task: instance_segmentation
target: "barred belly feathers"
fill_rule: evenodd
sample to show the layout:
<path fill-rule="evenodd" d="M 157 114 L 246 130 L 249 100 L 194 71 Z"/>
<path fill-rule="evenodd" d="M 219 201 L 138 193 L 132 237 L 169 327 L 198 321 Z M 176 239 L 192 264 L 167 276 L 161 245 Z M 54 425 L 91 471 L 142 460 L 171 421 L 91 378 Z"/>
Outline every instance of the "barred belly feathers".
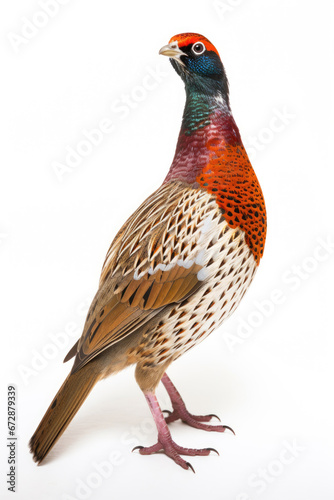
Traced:
<path fill-rule="evenodd" d="M 180 455 L 208 455 L 213 449 L 182 448 L 172 440 L 168 424 L 179 418 L 188 425 L 202 430 L 224 432 L 229 426 L 208 424 L 214 415 L 192 415 L 166 373 L 168 366 L 187 351 L 200 342 L 223 323 L 237 307 L 253 279 L 263 254 L 266 234 L 266 210 L 261 188 L 248 158 L 230 108 L 227 78 L 217 50 L 205 37 L 190 32 L 174 36 L 161 50 L 160 54 L 168 56 L 175 70 L 185 84 L 186 102 L 180 133 L 173 162 L 163 184 L 137 210 L 125 223 L 110 246 L 103 266 L 98 290 L 88 313 L 82 336 L 66 356 L 65 362 L 74 357 L 72 370 L 54 399 L 30 441 L 30 447 L 36 461 L 41 462 L 63 432 L 97 381 L 132 364 L 136 365 L 136 379 L 147 400 L 157 427 L 159 441 L 151 447 L 138 447 L 140 454 L 145 455 L 162 451 L 185 469 L 194 469 Z M 170 397 L 173 410 L 164 417 L 154 391 L 161 380 Z"/>

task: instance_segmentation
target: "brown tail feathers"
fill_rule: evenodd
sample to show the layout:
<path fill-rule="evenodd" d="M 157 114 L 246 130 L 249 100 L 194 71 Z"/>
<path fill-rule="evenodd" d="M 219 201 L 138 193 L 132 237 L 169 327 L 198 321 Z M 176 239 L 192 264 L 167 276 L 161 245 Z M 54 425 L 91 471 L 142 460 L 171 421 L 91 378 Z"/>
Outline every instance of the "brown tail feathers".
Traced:
<path fill-rule="evenodd" d="M 90 362 L 75 373 L 70 373 L 59 390 L 30 440 L 30 450 L 33 454 L 33 458 L 38 464 L 44 459 L 69 424 L 92 389 L 97 381 L 101 378 L 101 374 L 94 362 Z"/>

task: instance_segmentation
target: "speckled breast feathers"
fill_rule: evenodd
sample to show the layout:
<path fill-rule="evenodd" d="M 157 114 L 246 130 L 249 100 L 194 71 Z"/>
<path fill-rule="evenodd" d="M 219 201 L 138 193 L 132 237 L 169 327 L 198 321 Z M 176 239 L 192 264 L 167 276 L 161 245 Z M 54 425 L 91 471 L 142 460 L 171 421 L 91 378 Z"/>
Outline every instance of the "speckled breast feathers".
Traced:
<path fill-rule="evenodd" d="M 201 189 L 195 189 L 182 182 L 173 182 L 164 185 L 145 201 L 122 228 L 109 249 L 102 271 L 99 291 L 93 302 L 87 318 L 85 329 L 80 341 L 74 369 L 78 368 L 105 349 L 141 328 L 144 333 L 141 343 L 129 352 L 129 364 L 142 361 L 146 367 L 173 360 L 204 338 L 234 311 L 251 281 L 257 266 L 254 258 L 245 240 L 245 234 L 241 229 L 229 227 L 214 196 Z"/>

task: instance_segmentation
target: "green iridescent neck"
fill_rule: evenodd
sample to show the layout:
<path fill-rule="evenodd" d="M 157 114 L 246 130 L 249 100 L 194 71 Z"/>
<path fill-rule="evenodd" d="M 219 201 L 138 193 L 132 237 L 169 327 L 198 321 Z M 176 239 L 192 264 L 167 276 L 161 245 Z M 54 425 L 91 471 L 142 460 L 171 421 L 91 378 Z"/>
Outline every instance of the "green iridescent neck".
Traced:
<path fill-rule="evenodd" d="M 191 135 L 200 129 L 205 127 L 211 123 L 210 116 L 219 108 L 224 109 L 226 114 L 230 114 L 228 99 L 219 92 L 213 93 L 207 93 L 202 90 L 190 85 L 186 85 L 186 102 L 184 110 L 181 129 L 181 133 L 187 135 Z"/>

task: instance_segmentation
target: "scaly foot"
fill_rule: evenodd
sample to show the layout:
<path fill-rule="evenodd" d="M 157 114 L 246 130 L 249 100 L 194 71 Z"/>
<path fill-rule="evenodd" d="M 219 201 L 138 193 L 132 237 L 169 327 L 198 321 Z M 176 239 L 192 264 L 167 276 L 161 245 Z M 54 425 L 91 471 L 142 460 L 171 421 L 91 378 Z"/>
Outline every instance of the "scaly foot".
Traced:
<path fill-rule="evenodd" d="M 212 448 L 197 449 L 185 448 L 178 445 L 168 436 L 159 436 L 158 441 L 155 445 L 149 447 L 137 446 L 131 451 L 133 451 L 138 449 L 140 454 L 144 455 L 148 455 L 160 452 L 160 451 L 164 452 L 167 456 L 171 458 L 180 466 L 185 469 L 190 469 L 195 472 L 191 464 L 182 459 L 180 455 L 195 456 L 208 456 L 211 451 L 216 453 L 219 455 L 218 451 Z"/>
<path fill-rule="evenodd" d="M 148 455 L 162 451 L 184 469 L 190 469 L 195 472 L 190 463 L 182 459 L 180 455 L 197 456 L 195 455 L 206 456 L 212 451 L 220 455 L 214 448 L 195 449 L 185 448 L 177 445 L 172 439 L 167 425 L 154 392 L 148 391 L 143 393 L 144 394 L 148 403 L 157 427 L 158 433 L 158 442 L 154 445 L 149 447 L 137 446 L 131 451 L 138 449 L 141 455 Z"/>
<path fill-rule="evenodd" d="M 213 425 L 202 423 L 210 421 L 214 417 L 220 421 L 219 417 L 213 414 L 202 416 L 193 415 L 189 413 L 185 406 L 181 407 L 175 407 L 173 404 L 173 412 L 167 410 L 163 410 L 163 412 L 167 412 L 169 415 L 165 419 L 166 423 L 168 424 L 177 420 L 180 419 L 185 423 L 190 426 L 201 430 L 210 431 L 223 432 L 227 429 L 231 431 L 234 435 L 235 434 L 232 428 L 226 425 Z"/>
<path fill-rule="evenodd" d="M 170 397 L 172 403 L 173 411 L 163 410 L 169 414 L 165 419 L 166 423 L 168 424 L 176 420 L 181 419 L 185 423 L 195 428 L 207 431 L 223 432 L 227 429 L 235 434 L 231 427 L 224 425 L 211 425 L 203 423 L 211 421 L 211 419 L 215 417 L 220 421 L 219 417 L 213 414 L 196 416 L 189 413 L 181 396 L 169 378 L 166 373 L 162 376 L 162 381 Z"/>

